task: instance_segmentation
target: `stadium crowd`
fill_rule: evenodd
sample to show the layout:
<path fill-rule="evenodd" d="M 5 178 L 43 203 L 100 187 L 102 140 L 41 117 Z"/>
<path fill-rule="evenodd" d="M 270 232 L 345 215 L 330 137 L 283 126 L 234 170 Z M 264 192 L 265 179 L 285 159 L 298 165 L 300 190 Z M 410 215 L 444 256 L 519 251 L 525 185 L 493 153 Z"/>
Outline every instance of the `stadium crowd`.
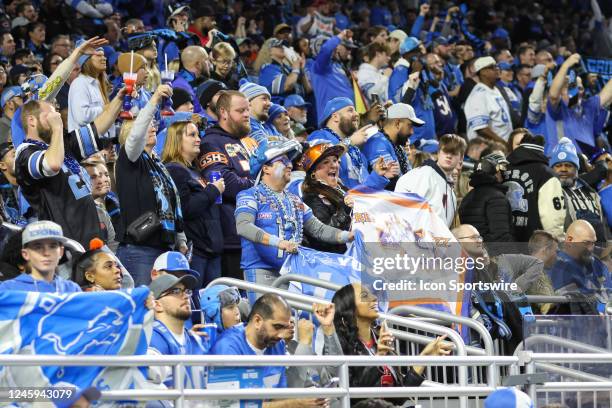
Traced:
<path fill-rule="evenodd" d="M 533 313 L 603 314 L 612 285 L 612 171 L 611 128 L 612 78 L 587 70 L 586 58 L 612 58 L 612 9 L 603 1 L 544 0 L 540 3 L 473 0 L 459 6 L 449 1 L 363 1 L 191 2 L 123 0 L 5 0 L 0 15 L 0 215 L 3 222 L 0 264 L 0 290 L 68 293 L 150 287 L 155 321 L 149 354 L 225 354 L 248 355 L 314 354 L 315 325 L 323 331 L 323 354 L 384 355 L 395 352 L 394 340 L 385 323 L 378 321 L 378 298 L 365 285 L 351 284 L 336 292 L 331 303 L 315 304 L 311 320 L 294 318 L 288 304 L 276 295 L 259 296 L 209 282 L 223 276 L 271 286 L 288 256 L 303 247 L 343 254 L 354 239 L 351 190 L 364 188 L 418 194 L 453 234 L 466 257 L 484 257 L 488 263 L 473 279 L 517 282 L 518 293 L 487 293 L 472 298 L 472 308 L 493 335 L 515 345 L 521 340 L 521 295 L 566 295 L 576 300 L 565 305 L 531 304 Z M 336 376 L 333 367 L 265 367 L 261 374 L 267 387 L 325 386 Z M 351 368 L 351 386 L 415 386 L 423 382 L 423 366 L 404 370 L 388 366 Z M 265 407 L 311 407 L 331 405 L 328 399 L 266 401 Z M 151 382 L 173 386 L 173 373 L 164 366 L 149 370 Z M 421 350 L 423 355 L 450 355 L 449 345 L 439 337 Z M 185 379 L 193 388 L 213 373 L 191 369 Z M 500 299 L 505 307 L 501 315 L 491 305 Z M 204 334 L 203 329 L 214 322 L 217 328 Z"/>

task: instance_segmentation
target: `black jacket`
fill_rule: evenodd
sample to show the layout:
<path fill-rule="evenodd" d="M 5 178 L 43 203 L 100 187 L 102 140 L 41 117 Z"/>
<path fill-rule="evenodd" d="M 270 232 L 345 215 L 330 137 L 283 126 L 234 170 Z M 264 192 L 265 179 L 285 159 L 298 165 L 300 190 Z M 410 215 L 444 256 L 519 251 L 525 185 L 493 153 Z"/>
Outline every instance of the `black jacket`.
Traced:
<path fill-rule="evenodd" d="M 306 181 L 303 186 L 303 202 L 310 207 L 315 217 L 325 224 L 339 229 L 345 231 L 349 231 L 351 224 L 351 208 L 344 203 L 345 189 L 341 186 L 338 190 L 318 182 L 312 182 Z M 344 253 L 346 250 L 346 244 L 332 244 L 323 242 L 317 240 L 305 233 L 305 238 L 307 246 L 320 251 L 339 253 Z"/>
<path fill-rule="evenodd" d="M 223 234 L 221 226 L 219 206 L 215 202 L 220 193 L 214 185 L 205 182 L 198 172 L 177 163 L 167 163 L 166 167 L 172 178 L 179 193 L 186 235 L 187 239 L 193 242 L 194 254 L 207 259 L 221 254 L 223 247 L 223 242 L 220 238 Z"/>
<path fill-rule="evenodd" d="M 485 243 L 509 243 L 514 241 L 512 222 L 512 213 L 510 205 L 506 197 L 506 192 L 508 188 L 498 182 L 493 176 L 477 171 L 472 174 L 470 178 L 470 184 L 473 188 L 463 199 L 459 209 L 459 215 L 461 224 L 469 224 L 477 228 Z"/>
<path fill-rule="evenodd" d="M 563 227 L 565 216 L 564 195 L 560 182 L 548 164 L 548 159 L 545 155 L 543 147 L 533 144 L 522 144 L 508 156 L 509 165 L 507 170 L 504 174 L 504 184 L 508 189 L 506 194 L 511 206 L 516 239 L 520 242 L 527 242 L 535 230 L 544 229 L 559 238 L 563 237 Z"/>

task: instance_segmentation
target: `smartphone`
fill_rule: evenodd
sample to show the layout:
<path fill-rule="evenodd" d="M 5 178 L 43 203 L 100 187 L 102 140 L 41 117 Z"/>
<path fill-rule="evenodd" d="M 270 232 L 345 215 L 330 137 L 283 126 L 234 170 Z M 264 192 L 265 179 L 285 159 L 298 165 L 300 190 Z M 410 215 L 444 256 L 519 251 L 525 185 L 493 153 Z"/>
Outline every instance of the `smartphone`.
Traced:
<path fill-rule="evenodd" d="M 379 104 L 381 103 L 380 98 L 378 94 L 372 94 L 372 99 L 373 105 Z"/>
<path fill-rule="evenodd" d="M 330 379 L 327 383 L 323 385 L 323 388 L 337 388 L 339 385 L 339 378 L 337 377 L 332 377 L 334 378 L 330 378 Z"/>

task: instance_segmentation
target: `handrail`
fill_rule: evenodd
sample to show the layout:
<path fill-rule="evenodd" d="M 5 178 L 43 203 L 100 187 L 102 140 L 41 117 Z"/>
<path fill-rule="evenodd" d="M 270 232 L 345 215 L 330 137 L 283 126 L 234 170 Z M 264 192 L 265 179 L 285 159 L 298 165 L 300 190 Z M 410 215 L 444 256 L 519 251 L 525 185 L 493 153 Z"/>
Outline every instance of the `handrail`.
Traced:
<path fill-rule="evenodd" d="M 566 296 L 561 296 L 555 295 L 551 296 L 537 295 L 526 295 L 526 299 L 528 303 L 568 303 L 570 300 L 570 298 Z"/>
<path fill-rule="evenodd" d="M 408 313 L 436 319 L 446 321 L 450 323 L 456 323 L 464 325 L 477 331 L 484 343 L 484 349 L 490 356 L 494 355 L 494 344 L 490 334 L 483 324 L 473 319 L 467 318 L 462 316 L 458 316 L 448 313 L 413 305 L 402 305 L 391 309 L 388 313 L 397 314 L 404 317 L 404 313 Z"/>
<path fill-rule="evenodd" d="M 543 334 L 536 334 L 529 337 L 518 344 L 513 354 L 517 356 L 519 352 L 524 351 L 527 347 L 531 347 L 536 343 L 542 343 L 546 342 L 563 347 L 565 347 L 579 351 L 583 353 L 596 353 L 605 354 L 610 353 L 610 351 L 599 347 L 593 346 L 573 340 L 561 338 L 556 336 Z"/>
<path fill-rule="evenodd" d="M 278 288 L 282 285 L 292 281 L 309 284 L 315 286 L 321 287 L 330 290 L 336 291 L 342 288 L 342 286 L 332 282 L 326 281 L 308 276 L 295 274 L 287 274 L 279 277 L 272 283 L 272 286 Z"/>
<path fill-rule="evenodd" d="M 423 322 L 415 321 L 402 317 L 383 313 L 379 313 L 379 317 L 393 324 L 440 335 L 446 335 L 450 341 L 454 345 L 455 351 L 458 356 L 467 356 L 466 346 L 461 337 L 456 331 L 452 329 Z M 330 303 L 317 298 L 301 294 L 295 293 L 264 285 L 256 284 L 236 279 L 222 277 L 212 281 L 208 286 L 219 284 L 224 284 L 230 286 L 234 286 L 244 290 L 249 290 L 262 293 L 274 293 L 286 299 L 302 303 Z M 468 371 L 466 366 L 458 366 L 458 383 L 462 386 L 467 386 L 468 380 Z M 460 403 L 461 408 L 467 408 L 467 399 L 461 396 Z"/>

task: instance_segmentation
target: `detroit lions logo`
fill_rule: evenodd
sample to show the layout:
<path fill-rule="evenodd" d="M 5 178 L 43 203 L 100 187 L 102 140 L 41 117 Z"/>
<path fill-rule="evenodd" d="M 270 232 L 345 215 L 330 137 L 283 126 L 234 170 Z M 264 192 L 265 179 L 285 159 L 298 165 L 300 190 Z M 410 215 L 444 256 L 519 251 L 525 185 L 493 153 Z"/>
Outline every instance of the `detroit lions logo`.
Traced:
<path fill-rule="evenodd" d="M 503 184 L 508 187 L 506 194 L 506 198 L 507 198 L 511 206 L 512 211 L 518 211 L 524 213 L 528 212 L 528 201 L 522 197 L 524 197 L 525 191 L 523 187 L 518 183 L 514 181 L 507 181 Z"/>

